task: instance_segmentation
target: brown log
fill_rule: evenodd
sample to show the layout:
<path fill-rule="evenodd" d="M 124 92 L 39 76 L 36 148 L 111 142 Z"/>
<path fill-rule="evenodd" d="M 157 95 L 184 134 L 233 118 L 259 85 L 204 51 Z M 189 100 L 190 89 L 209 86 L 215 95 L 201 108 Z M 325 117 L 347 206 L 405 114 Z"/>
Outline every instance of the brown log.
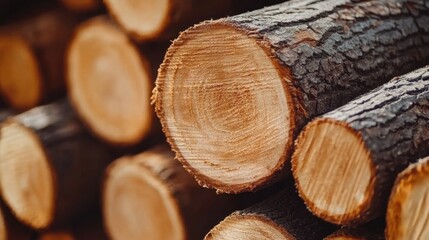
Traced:
<path fill-rule="evenodd" d="M 30 229 L 19 222 L 17 220 L 10 212 L 2 202 L 0 205 L 0 239 L 3 240 L 31 240 L 34 234 L 34 232 Z"/>
<path fill-rule="evenodd" d="M 120 145 L 133 145 L 139 143 L 146 137 L 156 131 L 155 115 L 150 105 L 150 96 L 153 85 L 153 79 L 150 68 L 145 58 L 140 53 L 138 48 L 127 38 L 126 34 L 119 30 L 106 17 L 97 17 L 87 21 L 78 27 L 72 40 L 67 56 L 67 75 L 70 98 L 74 107 L 82 119 L 93 133 L 109 143 Z"/>
<path fill-rule="evenodd" d="M 110 13 L 124 29 L 138 41 L 143 41 L 159 39 L 173 39 L 181 31 L 203 20 L 224 17 L 228 15 L 235 14 L 259 8 L 284 1 L 285 0 L 249 0 L 245 1 L 235 0 L 206 0 L 202 1 L 196 0 L 160 0 L 154 1 L 142 0 L 137 2 L 130 0 L 104 0 L 105 4 Z"/>
<path fill-rule="evenodd" d="M 292 184 L 289 184 L 289 187 L 279 192 L 273 196 L 260 203 L 241 211 L 234 212 L 215 227 L 206 235 L 205 240 L 263 239 L 293 239 L 297 240 L 320 239 L 334 231 L 336 227 L 321 220 L 313 216 L 306 208 L 304 204 L 295 191 Z"/>
<path fill-rule="evenodd" d="M 79 12 L 87 12 L 94 11 L 98 9 L 102 6 L 102 1 L 100 0 L 60 0 L 61 3 L 68 9 L 72 11 Z"/>
<path fill-rule="evenodd" d="M 0 27 L 0 93 L 7 103 L 12 107 L 19 110 L 24 110 L 35 106 L 41 102 L 58 97 L 64 92 L 64 52 L 68 41 L 74 27 L 78 20 L 75 16 L 61 9 L 52 9 L 50 10 L 45 10 L 21 20 Z"/>
<path fill-rule="evenodd" d="M 324 238 L 324 240 L 384 240 L 385 238 L 384 234 L 385 226 L 385 222 L 380 220 L 376 220 L 376 221 L 356 227 L 344 227 Z"/>
<path fill-rule="evenodd" d="M 63 230 L 63 231 L 58 230 L 56 231 L 48 231 L 40 234 L 38 238 L 38 240 L 80 240 L 76 238 L 75 238 L 72 232 Z"/>
<path fill-rule="evenodd" d="M 233 193 L 254 190 L 277 180 L 289 162 L 295 137 L 309 119 L 333 109 L 397 75 L 409 71 L 429 61 L 429 10 L 424 1 L 388 0 L 353 1 L 349 0 L 306 0 L 288 2 L 248 13 L 214 21 L 208 21 L 193 27 L 182 33 L 169 49 L 160 68 L 154 95 L 155 108 L 163 126 L 164 131 L 178 158 L 202 185 L 224 192 Z"/>
<path fill-rule="evenodd" d="M 103 201 L 103 208 L 105 227 L 112 240 L 118 239 L 125 239 L 129 240 L 140 239 L 201 239 L 214 225 L 231 212 L 235 206 L 230 197 L 218 195 L 213 191 L 199 187 L 192 177 L 182 167 L 178 162 L 174 160 L 173 155 L 166 146 L 155 148 L 135 156 L 123 157 L 113 163 L 107 170 L 104 186 Z"/>
<path fill-rule="evenodd" d="M 50 226 L 66 224 L 95 206 L 98 201 L 101 176 L 106 166 L 112 158 L 108 149 L 102 144 L 98 142 L 85 131 L 73 112 L 67 100 L 62 100 L 54 103 L 36 108 L 15 116 L 5 121 L 1 127 L 0 150 L 0 190 L 5 201 L 16 217 L 24 223 L 34 228 L 46 228 Z"/>
<path fill-rule="evenodd" d="M 381 215 L 386 206 L 389 194 L 398 173 L 420 157 L 429 155 L 429 66 L 395 78 L 382 86 L 358 98 L 335 110 L 317 118 L 304 128 L 297 141 L 296 148 L 292 161 L 293 174 L 300 193 L 310 210 L 318 216 L 330 222 L 345 225 L 349 225 L 362 223 Z"/>
<path fill-rule="evenodd" d="M 403 240 L 410 239 L 429 239 L 428 219 L 429 217 L 429 187 L 428 183 L 429 179 L 429 157 L 426 157 L 408 167 L 397 176 L 388 204 L 386 219 L 386 239 L 390 240 L 391 239 Z"/>

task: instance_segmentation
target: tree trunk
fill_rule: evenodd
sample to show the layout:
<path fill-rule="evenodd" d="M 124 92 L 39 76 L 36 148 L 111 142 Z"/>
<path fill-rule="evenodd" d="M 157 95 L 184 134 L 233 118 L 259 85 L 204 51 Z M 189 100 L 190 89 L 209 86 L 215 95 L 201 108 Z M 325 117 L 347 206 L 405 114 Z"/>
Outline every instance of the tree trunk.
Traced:
<path fill-rule="evenodd" d="M 105 3 L 110 13 L 124 29 L 138 41 L 156 40 L 157 39 L 170 40 L 177 36 L 179 32 L 199 22 L 204 20 L 223 17 L 255 9 L 272 4 L 282 2 L 282 0 L 250 0 L 246 1 L 228 0 L 207 0 L 203 1 L 197 0 L 159 0 L 156 5 L 151 1 L 141 1 L 137 4 L 130 0 L 106 0 Z"/>
<path fill-rule="evenodd" d="M 297 186 L 308 207 L 318 216 L 330 222 L 345 225 L 363 223 L 380 215 L 386 207 L 388 196 L 396 176 L 403 169 L 420 157 L 429 155 L 429 107 L 429 65 L 397 78 L 333 111 L 319 117 L 306 126 L 297 141 L 296 148 L 292 161 L 293 171 Z"/>
<path fill-rule="evenodd" d="M 16 219 L 4 205 L 2 202 L 0 205 L 0 239 L 5 240 L 32 240 L 32 238 L 35 234 L 32 230 L 26 227 L 16 220 Z"/>
<path fill-rule="evenodd" d="M 116 27 L 106 17 L 97 17 L 87 21 L 78 27 L 69 49 L 67 57 L 67 73 L 69 92 L 72 104 L 82 119 L 93 133 L 102 139 L 112 144 L 123 146 L 137 145 L 145 138 L 160 132 L 153 110 L 150 105 L 150 96 L 153 85 L 152 71 L 144 55 L 140 53 L 138 48 L 128 39 L 127 35 Z M 163 55 L 163 46 L 153 48 L 159 51 L 158 55 Z M 155 67 L 156 62 L 151 62 Z"/>
<path fill-rule="evenodd" d="M 220 239 L 225 240 L 232 239 L 294 239 L 298 240 L 321 239 L 328 234 L 335 230 L 335 227 L 313 216 L 306 208 L 293 188 L 293 184 L 289 184 L 289 187 L 281 191 L 262 202 L 244 210 L 235 212 L 226 218 L 209 232 L 204 240 L 215 240 Z"/>
<path fill-rule="evenodd" d="M 186 239 L 200 239 L 219 221 L 234 209 L 235 204 L 229 196 L 216 195 L 214 191 L 201 188 L 173 157 L 173 155 L 166 146 L 154 148 L 135 156 L 128 156 L 118 159 L 108 168 L 104 184 L 103 203 L 104 220 L 107 231 L 112 239 Z"/>
<path fill-rule="evenodd" d="M 75 218 L 96 206 L 99 194 L 100 179 L 105 167 L 112 158 L 111 154 L 105 146 L 94 139 L 85 131 L 73 112 L 66 99 L 58 102 L 33 109 L 9 119 L 2 124 L 0 144 L 0 189 L 6 203 L 17 217 L 22 222 L 34 228 L 46 228 L 53 225 L 61 225 L 71 221 Z"/>
<path fill-rule="evenodd" d="M 429 61 L 429 10 L 424 0 L 376 0 L 362 1 L 340 0 L 306 0 L 288 2 L 248 13 L 214 21 L 208 21 L 191 28 L 180 35 L 169 49 L 160 68 L 154 95 L 155 107 L 169 141 L 178 158 L 203 186 L 214 188 L 222 192 L 234 193 L 253 190 L 278 180 L 291 154 L 295 137 L 309 119 L 333 109 L 395 76 L 412 70 Z"/>
<path fill-rule="evenodd" d="M 20 110 L 28 109 L 37 105 L 42 101 L 53 99 L 58 97 L 64 93 L 64 53 L 65 49 L 74 27 L 78 20 L 75 16 L 63 10 L 57 9 L 43 11 L 16 22 L 0 27 L 0 93 L 9 105 L 14 108 Z"/>
<path fill-rule="evenodd" d="M 391 239 L 403 240 L 410 239 L 429 239 L 429 231 L 427 222 L 429 217 L 429 203 L 428 205 L 429 193 L 428 177 L 429 175 L 429 156 L 413 164 L 412 164 L 398 175 L 391 193 L 388 205 L 386 219 L 387 228 L 386 229 L 386 239 L 390 240 Z"/>

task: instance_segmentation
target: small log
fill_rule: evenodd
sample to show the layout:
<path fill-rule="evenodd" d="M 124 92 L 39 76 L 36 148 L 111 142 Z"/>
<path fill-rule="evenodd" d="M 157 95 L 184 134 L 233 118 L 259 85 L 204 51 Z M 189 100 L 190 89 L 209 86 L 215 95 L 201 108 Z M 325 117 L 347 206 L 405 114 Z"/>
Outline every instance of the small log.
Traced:
<path fill-rule="evenodd" d="M 429 212 L 429 187 L 428 183 L 429 179 L 429 156 L 411 165 L 399 174 L 396 180 L 392 191 L 390 197 L 387 210 L 386 221 L 386 239 L 406 240 L 411 239 L 429 239 L 429 230 L 428 226 Z"/>
<path fill-rule="evenodd" d="M 7 103 L 12 107 L 19 110 L 25 110 L 35 106 L 41 102 L 59 97 L 64 93 L 64 52 L 68 41 L 74 27 L 78 20 L 75 16 L 61 9 L 53 9 L 43 11 L 21 20 L 0 27 L 0 93 Z"/>
<path fill-rule="evenodd" d="M 315 217 L 309 212 L 291 184 L 289 184 L 289 187 L 279 192 L 273 196 L 260 203 L 241 211 L 234 212 L 215 227 L 206 235 L 205 240 L 264 239 L 294 239 L 298 240 L 321 239 L 328 234 L 332 233 L 337 228 Z"/>
<path fill-rule="evenodd" d="M 235 0 L 206 0 L 202 1 L 188 0 L 159 0 L 155 2 L 146 0 L 142 0 L 137 3 L 131 0 L 104 0 L 105 4 L 110 13 L 124 29 L 138 41 L 143 41 L 160 39 L 167 40 L 176 37 L 179 32 L 203 20 L 224 17 L 229 15 L 241 13 L 284 1 L 285 0 L 249 0 L 245 1 Z"/>
<path fill-rule="evenodd" d="M 104 186 L 103 201 L 103 209 L 105 225 L 108 233 L 113 240 L 125 239 L 129 240 L 140 239 L 202 239 L 207 232 L 217 223 L 234 209 L 235 205 L 229 196 L 218 195 L 213 191 L 199 187 L 192 177 L 182 167 L 179 162 L 175 161 L 173 155 L 167 147 L 158 147 L 134 156 L 123 157 L 113 163 L 107 170 Z"/>
<path fill-rule="evenodd" d="M 10 212 L 2 202 L 0 205 L 0 239 L 3 240 L 32 240 L 34 235 L 35 235 L 33 231 L 19 222 L 17 220 Z"/>
<path fill-rule="evenodd" d="M 106 17 L 96 17 L 85 22 L 77 28 L 67 55 L 67 75 L 70 99 L 74 107 L 82 119 L 93 133 L 107 142 L 118 145 L 133 145 L 139 143 L 146 137 L 154 132 L 155 126 L 155 115 L 150 105 L 150 97 L 153 85 L 151 70 L 146 60 L 140 53 L 138 49 L 128 38 L 125 33 L 116 28 Z"/>
<path fill-rule="evenodd" d="M 102 6 L 102 1 L 100 0 L 60 0 L 61 3 L 68 9 L 72 11 L 79 12 L 89 12 L 94 11 L 98 9 Z"/>
<path fill-rule="evenodd" d="M 252 12 L 214 21 L 208 21 L 195 26 L 182 33 L 169 49 L 160 68 L 153 97 L 157 114 L 161 120 L 164 131 L 178 158 L 203 186 L 214 188 L 221 192 L 234 193 L 253 190 L 277 181 L 287 168 L 295 137 L 309 119 L 333 109 L 399 74 L 408 72 L 429 61 L 429 9 L 423 0 L 375 0 L 363 1 L 341 0 L 305 0 L 287 2 Z"/>
<path fill-rule="evenodd" d="M 429 155 L 429 107 L 429 65 L 399 77 L 331 112 L 317 118 L 304 128 L 297 141 L 296 148 L 292 161 L 293 174 L 301 196 L 305 201 L 310 210 L 318 216 L 328 221 L 343 225 L 352 225 L 362 223 L 381 215 L 386 206 L 389 194 L 398 173 L 420 157 Z"/>
<path fill-rule="evenodd" d="M 102 144 L 98 142 L 85 131 L 73 112 L 67 100 L 62 100 L 52 104 L 39 107 L 15 116 L 3 122 L 1 129 L 0 152 L 0 190 L 5 201 L 17 218 L 27 225 L 37 229 L 57 225 L 66 224 L 95 206 L 99 196 L 99 188 L 103 171 L 112 158 L 108 149 Z"/>

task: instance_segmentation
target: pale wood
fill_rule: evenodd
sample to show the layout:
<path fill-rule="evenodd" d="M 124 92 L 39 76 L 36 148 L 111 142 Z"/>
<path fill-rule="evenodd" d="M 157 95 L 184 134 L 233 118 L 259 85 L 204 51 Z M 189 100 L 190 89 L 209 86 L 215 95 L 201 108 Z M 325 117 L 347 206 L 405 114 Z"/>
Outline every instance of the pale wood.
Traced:
<path fill-rule="evenodd" d="M 295 137 L 306 123 L 312 118 L 327 112 L 389 80 L 393 77 L 421 66 L 429 60 L 429 28 L 428 8 L 423 0 L 412 1 L 411 5 L 416 6 L 416 12 L 410 12 L 408 0 L 367 1 L 335 0 L 324 1 L 305 0 L 287 2 L 247 13 L 213 21 L 207 21 L 186 30 L 172 43 L 160 68 L 153 97 L 155 108 L 169 142 L 186 169 L 193 174 L 202 186 L 216 189 L 221 192 L 234 193 L 255 190 L 276 181 L 287 171 Z M 394 32 L 399 38 L 391 38 Z"/>
<path fill-rule="evenodd" d="M 87 133 L 76 117 L 69 104 L 65 99 L 48 105 L 41 106 L 15 116 L 3 122 L 1 127 L 0 150 L 0 190 L 5 201 L 15 216 L 25 224 L 34 228 L 46 228 L 53 225 L 66 224 L 93 207 L 97 204 L 98 194 L 102 173 L 112 158 L 110 150 Z"/>
<path fill-rule="evenodd" d="M 234 205 L 229 197 L 216 195 L 214 191 L 201 188 L 173 157 L 173 155 L 166 146 L 155 148 L 134 156 L 129 156 L 118 159 L 107 170 L 104 186 L 103 201 L 103 212 L 106 229 L 113 240 L 128 239 L 128 240 L 141 239 L 201 239 L 215 224 L 232 211 Z"/>
<path fill-rule="evenodd" d="M 410 239 L 421 240 L 429 238 L 429 231 L 428 227 L 429 215 L 429 156 L 411 165 L 399 174 L 396 180 L 392 191 L 390 197 L 387 210 L 386 221 L 387 226 L 386 231 L 386 239 L 393 239 L 402 240 Z"/>
<path fill-rule="evenodd" d="M 355 225 L 367 222 L 383 214 L 390 191 L 397 174 L 420 157 L 429 155 L 429 138 L 427 138 L 429 119 L 429 109 L 427 105 L 429 98 L 429 65 L 404 75 L 396 77 L 389 82 L 359 97 L 337 109 L 318 117 L 305 127 L 297 140 L 292 161 L 292 168 L 297 187 L 301 196 L 311 211 L 316 215 L 330 222 L 343 225 Z"/>
<path fill-rule="evenodd" d="M 133 43 L 128 39 L 127 35 L 116 27 L 106 17 L 96 17 L 85 22 L 76 29 L 76 33 L 71 42 L 67 57 L 67 74 L 69 93 L 72 104 L 91 131 L 102 139 L 110 143 L 120 145 L 132 145 L 140 142 L 151 133 L 154 127 L 154 114 L 150 104 L 150 96 L 153 82 L 150 68 L 145 59 Z"/>

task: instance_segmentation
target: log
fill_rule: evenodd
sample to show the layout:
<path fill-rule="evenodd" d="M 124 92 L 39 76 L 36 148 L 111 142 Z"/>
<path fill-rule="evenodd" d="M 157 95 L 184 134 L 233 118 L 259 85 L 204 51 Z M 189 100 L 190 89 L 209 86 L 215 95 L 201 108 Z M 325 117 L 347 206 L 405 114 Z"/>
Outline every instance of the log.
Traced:
<path fill-rule="evenodd" d="M 0 93 L 6 102 L 12 107 L 18 110 L 26 110 L 39 104 L 44 101 L 55 99 L 63 94 L 65 85 L 64 76 L 64 53 L 65 49 L 74 27 L 78 20 L 75 16 L 63 10 L 56 8 L 57 9 L 44 10 L 18 21 L 0 27 Z"/>
<path fill-rule="evenodd" d="M 6 207 L 3 202 L 1 203 L 0 204 L 0 239 L 5 240 L 31 240 L 34 234 L 34 232 L 30 229 L 19 222 L 17 220 L 10 212 Z"/>
<path fill-rule="evenodd" d="M 39 237 L 38 236 L 38 240 L 79 240 L 75 238 L 71 232 L 67 231 L 49 231 L 47 232 L 41 233 Z"/>
<path fill-rule="evenodd" d="M 336 228 L 335 226 L 327 223 L 313 216 L 306 208 L 304 204 L 295 191 L 292 184 L 289 184 L 289 187 L 281 191 L 262 202 L 246 209 L 234 212 L 215 227 L 206 235 L 205 240 L 252 239 L 294 239 L 298 240 L 321 239 L 328 234 L 332 233 Z"/>
<path fill-rule="evenodd" d="M 102 1 L 100 0 L 60 0 L 61 3 L 68 9 L 75 12 L 89 12 L 94 11 L 98 9 L 102 6 Z"/>
<path fill-rule="evenodd" d="M 182 33 L 169 49 L 160 68 L 153 97 L 157 114 L 161 120 L 164 131 L 178 158 L 203 186 L 214 188 L 221 192 L 234 193 L 254 190 L 274 182 L 287 171 L 295 137 L 309 119 L 333 109 L 399 74 L 406 73 L 429 61 L 429 10 L 422 0 L 413 1 L 403 0 L 364 1 L 338 0 L 319 1 L 315 0 L 287 2 L 240 15 L 214 21 L 208 21 L 195 26 Z"/>
<path fill-rule="evenodd" d="M 71 102 L 83 121 L 93 133 L 108 143 L 124 146 L 134 145 L 141 142 L 144 138 L 153 133 L 156 125 L 154 112 L 150 105 L 150 97 L 153 85 L 151 70 L 144 56 L 140 54 L 138 49 L 128 38 L 125 33 L 116 28 L 106 17 L 95 17 L 81 24 L 76 30 L 67 55 L 67 78 Z"/>
<path fill-rule="evenodd" d="M 360 97 L 337 109 L 317 118 L 306 126 L 297 141 L 296 148 L 292 161 L 293 174 L 301 196 L 311 211 L 316 215 L 328 221 L 343 225 L 351 225 L 363 223 L 380 215 L 385 210 L 389 194 L 398 173 L 420 157 L 429 155 L 429 107 L 429 66 L 395 78 L 382 86 Z"/>
<path fill-rule="evenodd" d="M 401 172 L 396 179 L 388 204 L 386 218 L 386 240 L 395 239 L 399 240 L 406 239 L 429 239 L 429 230 L 427 226 L 429 207 L 428 203 L 429 195 L 428 184 L 427 184 L 429 173 L 429 157 L 426 157 L 411 165 Z"/>
<path fill-rule="evenodd" d="M 330 235 L 324 238 L 324 240 L 385 240 L 384 231 L 386 226 L 384 221 L 376 220 L 376 221 L 356 227 L 343 227 Z"/>
<path fill-rule="evenodd" d="M 67 100 L 62 100 L 51 104 L 41 106 L 15 116 L 3 122 L 1 127 L 0 152 L 0 190 L 5 201 L 15 216 L 26 225 L 36 229 L 47 228 L 53 225 L 64 225 L 97 205 L 101 180 L 104 169 L 113 157 L 107 147 L 97 141 L 85 131 L 73 112 Z"/>
<path fill-rule="evenodd" d="M 155 148 L 134 156 L 125 156 L 115 161 L 108 169 L 105 178 L 103 196 L 103 208 L 104 224 L 108 233 L 112 240 L 127 239 L 131 240 L 138 239 L 202 239 L 211 228 L 234 209 L 235 205 L 229 196 L 218 195 L 213 191 L 199 187 L 192 177 L 182 167 L 178 162 L 174 160 L 173 155 L 166 146 Z"/>
<path fill-rule="evenodd" d="M 144 41 L 161 39 L 166 40 L 173 39 L 181 31 L 203 20 L 224 17 L 228 15 L 241 13 L 247 11 L 256 9 L 284 1 L 285 0 L 249 0 L 245 1 L 235 0 L 206 0 L 202 1 L 188 0 L 160 0 L 155 2 L 146 0 L 137 3 L 131 0 L 104 0 L 105 4 L 109 12 L 122 27 L 136 40 L 142 42 Z"/>

